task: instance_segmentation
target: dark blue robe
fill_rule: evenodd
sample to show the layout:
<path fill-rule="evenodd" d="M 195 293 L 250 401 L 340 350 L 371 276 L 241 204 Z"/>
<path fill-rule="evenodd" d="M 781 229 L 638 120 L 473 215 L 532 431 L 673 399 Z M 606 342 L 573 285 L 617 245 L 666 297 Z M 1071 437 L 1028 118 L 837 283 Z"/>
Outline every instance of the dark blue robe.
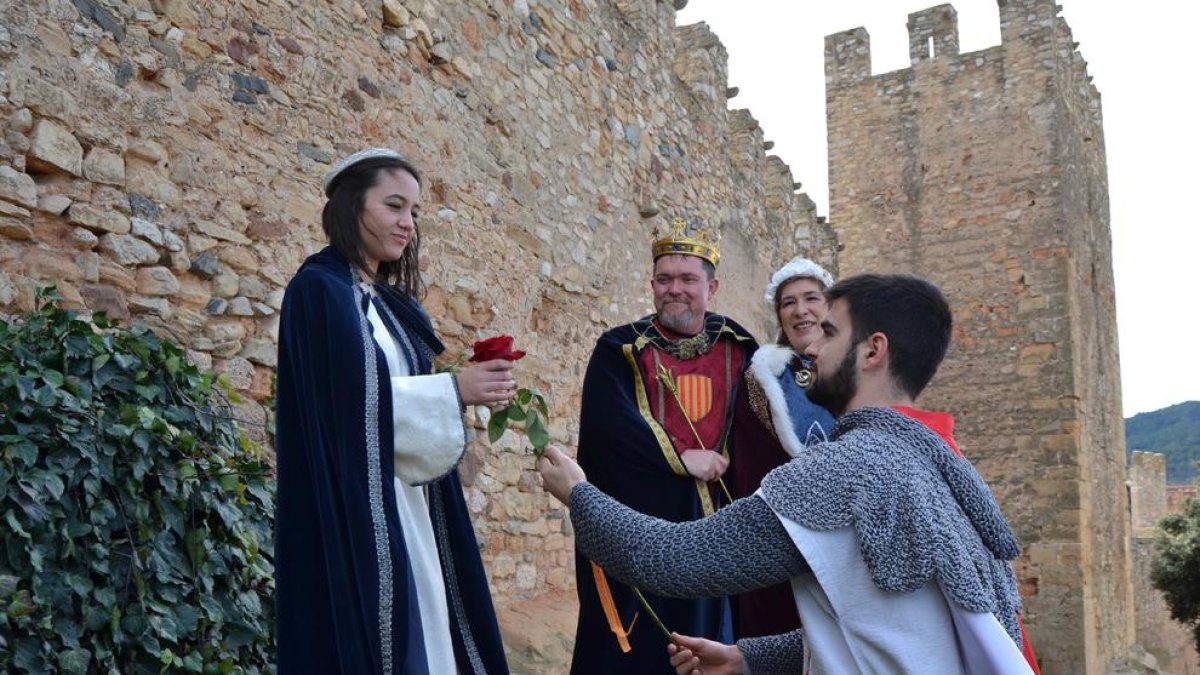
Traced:
<path fill-rule="evenodd" d="M 649 318 L 615 328 L 602 335 L 593 352 L 585 376 L 582 399 L 578 459 L 591 483 L 624 504 L 642 513 L 675 522 L 695 520 L 704 516 L 698 489 L 709 489 L 689 476 L 678 476 L 673 470 L 638 401 L 635 382 L 646 383 L 637 358 L 643 350 L 653 348 L 646 338 L 661 339 Z M 607 578 L 618 613 L 626 629 L 636 614 L 639 618 L 628 638 L 632 651 L 623 654 L 601 608 L 590 560 L 576 553 L 576 572 L 580 609 L 571 671 L 572 675 L 644 675 L 673 673 L 666 648 L 668 641 L 651 620 L 628 587 L 611 577 Z M 683 634 L 719 640 L 726 603 L 724 598 L 686 600 L 661 597 L 646 593 L 647 599 L 668 629 Z M 742 352 L 742 364 L 748 363 L 756 344 L 748 332 L 730 320 L 709 313 L 710 341 L 733 340 Z M 681 558 L 692 553 L 680 550 Z"/>
<path fill-rule="evenodd" d="M 281 675 L 298 673 L 358 675 L 444 675 L 440 664 L 427 664 L 415 584 L 397 512 L 393 482 L 391 392 L 385 358 L 371 337 L 355 275 L 346 260 L 330 247 L 307 259 L 287 288 L 281 314 L 277 384 L 276 446 L 278 469 L 275 564 L 278 667 Z M 456 471 L 428 484 L 431 519 L 442 565 L 456 658 L 461 672 L 473 675 L 508 673 L 491 597 Z M 393 289 L 376 286 L 380 298 L 401 325 L 388 321 L 390 331 L 404 330 L 418 353 L 409 355 L 414 374 L 430 374 L 432 357 L 443 350 L 420 304 Z"/>

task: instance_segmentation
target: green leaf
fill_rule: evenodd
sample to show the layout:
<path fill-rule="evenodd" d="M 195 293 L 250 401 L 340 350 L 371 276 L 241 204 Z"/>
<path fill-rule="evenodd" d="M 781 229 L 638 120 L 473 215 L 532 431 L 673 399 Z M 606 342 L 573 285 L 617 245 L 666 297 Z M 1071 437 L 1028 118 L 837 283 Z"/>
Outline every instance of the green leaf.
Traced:
<path fill-rule="evenodd" d="M 58 663 L 63 672 L 67 673 L 78 674 L 86 673 L 91 659 L 91 653 L 85 649 L 76 649 L 60 653 L 58 657 Z"/>
<path fill-rule="evenodd" d="M 225 474 L 217 477 L 217 483 L 223 490 L 230 491 L 236 490 L 238 485 L 238 476 L 235 474 Z"/>
<path fill-rule="evenodd" d="M 145 429 L 137 429 L 132 435 L 133 444 L 140 451 L 145 452 L 149 450 L 151 445 L 153 442 L 153 434 Z"/>
<path fill-rule="evenodd" d="M 495 443 L 503 434 L 507 426 L 508 414 L 508 408 L 504 408 L 499 410 L 494 411 L 488 423 L 488 438 L 490 443 Z"/>
<path fill-rule="evenodd" d="M 522 407 L 528 406 L 533 396 L 533 392 L 527 388 L 522 388 L 517 391 L 515 402 Z"/>
<path fill-rule="evenodd" d="M 187 635 L 195 632 L 198 628 L 201 615 L 200 611 L 193 606 L 184 604 L 176 607 L 175 616 L 175 622 L 181 633 Z"/>
<path fill-rule="evenodd" d="M 37 462 L 39 451 L 37 445 L 27 439 L 23 439 L 5 447 L 5 456 L 11 459 L 21 461 L 26 468 L 34 466 Z"/>
<path fill-rule="evenodd" d="M 64 382 L 64 377 L 62 373 L 56 370 L 50 369 L 42 371 L 42 379 L 53 387 L 61 387 Z"/>
<path fill-rule="evenodd" d="M 5 520 L 11 529 L 12 532 L 25 539 L 31 539 L 30 534 L 22 527 L 15 514 L 11 509 L 5 512 Z"/>
<path fill-rule="evenodd" d="M 550 442 L 550 438 L 549 433 L 535 413 L 531 413 L 531 418 L 526 427 L 526 433 L 535 450 L 539 452 L 545 448 Z"/>
<path fill-rule="evenodd" d="M 507 412 L 507 417 L 509 422 L 522 422 L 526 420 L 527 414 L 525 409 L 516 404 L 511 404 L 506 408 Z"/>

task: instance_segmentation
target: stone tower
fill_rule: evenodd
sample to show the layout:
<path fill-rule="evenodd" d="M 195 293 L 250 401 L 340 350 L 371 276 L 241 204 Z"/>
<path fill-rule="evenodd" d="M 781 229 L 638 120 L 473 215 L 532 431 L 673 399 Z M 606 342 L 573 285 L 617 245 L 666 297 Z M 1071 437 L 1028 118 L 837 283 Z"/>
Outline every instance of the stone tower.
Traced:
<path fill-rule="evenodd" d="M 957 322 L 951 352 L 921 404 L 951 411 L 957 416 L 960 444 L 988 480 L 1025 546 L 1017 570 L 1026 604 L 1025 615 L 1046 674 L 1102 672 L 1134 642 L 1133 601 L 1106 168 L 1099 95 L 1054 0 L 999 0 L 1002 45 L 959 55 L 956 10 L 944 4 L 909 15 L 911 68 L 872 76 L 869 37 L 862 27 L 825 38 L 831 218 L 844 246 L 839 262 L 843 276 L 866 271 L 908 272 L 931 278 L 949 295 Z"/>

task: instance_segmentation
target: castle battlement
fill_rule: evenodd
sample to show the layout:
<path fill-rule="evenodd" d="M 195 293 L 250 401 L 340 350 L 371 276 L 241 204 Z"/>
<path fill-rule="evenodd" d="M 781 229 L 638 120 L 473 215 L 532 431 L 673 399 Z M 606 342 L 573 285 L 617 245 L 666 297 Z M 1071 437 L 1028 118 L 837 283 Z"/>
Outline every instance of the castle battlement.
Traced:
<path fill-rule="evenodd" d="M 959 54 L 959 41 L 957 19 L 957 12 L 951 4 L 942 4 L 909 14 L 907 24 L 909 35 L 909 48 L 910 60 L 913 65 L 930 60 L 937 56 L 954 56 Z"/>
<path fill-rule="evenodd" d="M 1086 94 L 1098 96 L 1086 71 L 1086 63 L 1072 39 L 1070 28 L 1060 14 L 1062 7 L 1053 0 L 998 0 L 1001 36 L 1001 45 L 961 54 L 960 47 L 957 12 L 951 4 L 941 4 L 908 14 L 907 24 L 911 68 L 873 75 L 871 64 L 871 43 L 868 31 L 861 27 L 828 35 L 825 39 L 825 71 L 827 87 L 848 86 L 876 78 L 887 78 L 888 82 L 903 81 L 913 74 L 913 69 L 932 63 L 950 63 L 959 68 L 967 64 L 980 65 L 1008 52 L 1009 45 L 1019 45 L 1023 50 L 1032 44 L 1041 45 L 1050 57 L 1041 61 L 1041 65 L 1057 63 L 1070 78 L 1084 81 Z"/>

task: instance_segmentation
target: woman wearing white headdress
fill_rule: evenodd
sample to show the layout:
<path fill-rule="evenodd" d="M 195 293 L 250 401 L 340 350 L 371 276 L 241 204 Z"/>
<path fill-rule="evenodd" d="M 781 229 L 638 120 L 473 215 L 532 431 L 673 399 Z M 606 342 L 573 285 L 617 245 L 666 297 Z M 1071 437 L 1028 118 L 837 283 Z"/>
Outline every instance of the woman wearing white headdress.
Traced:
<path fill-rule="evenodd" d="M 743 392 L 735 403 L 733 428 L 734 452 L 725 479 L 735 499 L 754 494 L 766 473 L 801 453 L 805 446 L 826 440 L 835 422 L 830 412 L 808 400 L 805 392 L 812 365 L 802 352 L 821 335 L 821 322 L 828 310 L 823 291 L 833 284 L 833 277 L 818 264 L 804 257 L 795 257 L 773 274 L 765 292 L 765 302 L 774 310 L 779 329 L 776 343 L 763 345 L 756 351 L 746 372 Z M 800 624 L 790 589 L 773 587 L 738 596 L 734 602 L 735 633 L 738 639 L 788 632 Z"/>
<path fill-rule="evenodd" d="M 456 375 L 432 373 L 432 359 L 444 349 L 420 303 L 422 288 L 419 266 L 420 176 L 415 167 L 391 149 L 375 148 L 346 157 L 325 177 L 322 225 L 330 245 L 307 259 L 288 285 L 283 302 L 279 332 L 276 433 L 277 478 L 275 578 L 279 674 L 506 675 L 508 671 L 485 575 L 456 470 L 467 443 L 462 406 L 506 401 L 515 394 L 511 360 L 498 359 L 463 368 Z"/>

